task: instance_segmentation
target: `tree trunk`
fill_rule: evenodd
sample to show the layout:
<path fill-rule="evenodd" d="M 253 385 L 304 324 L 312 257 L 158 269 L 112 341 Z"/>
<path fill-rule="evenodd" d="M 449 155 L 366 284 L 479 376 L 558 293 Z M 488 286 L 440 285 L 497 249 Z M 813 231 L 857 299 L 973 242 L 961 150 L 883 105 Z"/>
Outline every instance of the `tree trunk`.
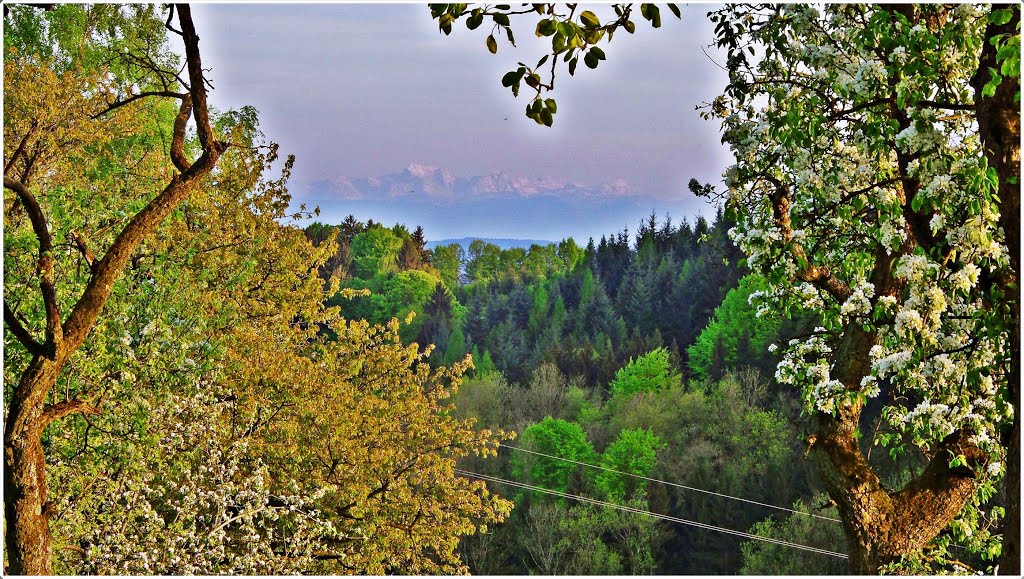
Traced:
<path fill-rule="evenodd" d="M 957 431 L 938 444 L 925 470 L 898 492 L 891 492 L 883 487 L 879 478 L 860 449 L 858 436 L 862 404 L 841 407 L 836 416 L 822 416 L 812 443 L 825 486 L 837 506 L 848 541 L 851 572 L 857 574 L 878 574 L 881 567 L 922 549 L 953 520 L 976 489 L 973 466 L 985 457 Z M 835 362 L 835 376 L 850 388 L 870 371 L 869 351 L 875 340 L 874 334 L 864 331 L 854 323 L 847 328 Z M 872 274 L 881 294 L 892 290 L 879 282 L 889 275 L 888 260 L 882 260 Z M 950 457 L 962 455 L 968 460 L 966 465 L 950 467 Z"/>
<path fill-rule="evenodd" d="M 1007 396 L 1016 410 L 1010 427 L 1004 435 L 1003 441 L 1007 449 L 1007 466 L 1004 484 L 1006 507 L 1003 547 L 999 563 L 999 574 L 1020 575 L 1020 390 L 1020 291 L 1018 283 L 1020 276 L 1020 105 L 1016 100 L 1020 87 L 1019 71 L 1017 76 L 1004 76 L 993 96 L 987 97 L 982 94 L 982 89 L 990 80 L 989 67 L 997 70 L 1001 67 L 996 58 L 996 48 L 988 41 L 1001 34 L 1019 34 L 1020 6 L 1003 5 L 992 8 L 1013 8 L 1013 15 L 1009 22 L 998 26 L 988 24 L 977 73 L 970 82 L 974 88 L 979 131 L 989 166 L 995 169 L 999 179 L 1000 224 L 1005 234 L 1013 275 L 999 281 L 1010 306 L 1008 362 L 1009 367 Z"/>
<path fill-rule="evenodd" d="M 861 408 L 850 408 L 841 412 L 838 419 L 825 419 L 815 442 L 819 466 L 828 492 L 837 505 L 848 541 L 851 572 L 855 574 L 878 574 L 882 566 L 894 562 L 923 548 L 953 520 L 976 489 L 973 469 L 967 465 L 950 468 L 949 458 L 962 453 L 971 465 L 983 458 L 983 453 L 955 434 L 941 442 L 927 468 L 902 490 L 893 493 L 885 489 L 861 452 L 856 432 Z"/>
<path fill-rule="evenodd" d="M 14 391 L 4 432 L 4 477 L 6 536 L 6 548 L 10 575 L 50 575 L 50 536 L 48 526 L 48 505 L 45 460 L 41 440 L 44 404 L 46 395 L 56 383 L 60 368 L 58 364 L 42 356 L 36 356 L 22 375 L 19 385 Z"/>
<path fill-rule="evenodd" d="M 4 485 L 5 543 L 9 565 L 7 572 L 16 575 L 50 575 L 50 538 L 45 456 L 41 442 L 43 431 L 53 421 L 73 413 L 95 411 L 87 402 L 78 399 L 46 404 L 47 399 L 67 361 L 85 341 L 110 296 L 113 287 L 140 243 L 183 201 L 212 169 L 229 144 L 215 140 L 206 104 L 206 84 L 189 4 L 175 5 L 184 42 L 190 87 L 188 95 L 182 95 L 170 145 L 172 163 L 182 171 L 123 228 L 100 261 L 95 263 L 90 280 L 65 322 L 61 325 L 59 307 L 53 285 L 52 246 L 45 217 L 39 207 L 32 225 L 40 242 L 41 292 L 47 311 L 47 330 L 45 343 L 39 344 L 26 332 L 17 338 L 35 355 L 13 392 L 4 433 Z M 189 167 L 183 151 L 187 121 L 192 116 L 203 151 Z M 4 175 L 4 186 L 36 204 L 27 184 Z"/>

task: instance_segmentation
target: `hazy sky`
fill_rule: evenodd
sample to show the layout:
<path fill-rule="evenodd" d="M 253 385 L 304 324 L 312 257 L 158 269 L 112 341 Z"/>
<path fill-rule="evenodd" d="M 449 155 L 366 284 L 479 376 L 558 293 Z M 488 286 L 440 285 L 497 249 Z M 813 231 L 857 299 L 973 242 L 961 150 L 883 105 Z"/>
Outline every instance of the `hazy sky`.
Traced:
<path fill-rule="evenodd" d="M 314 203 L 331 201 L 309 197 L 309 183 L 336 176 L 365 177 L 397 172 L 413 162 L 439 166 L 461 176 L 482 175 L 504 170 L 514 174 L 570 179 L 589 186 L 621 179 L 658 202 L 656 209 L 678 215 L 708 210 L 704 201 L 694 199 L 685 188 L 690 177 L 718 183 L 729 158 L 714 123 L 702 121 L 693 107 L 716 96 L 726 84 L 725 74 L 700 50 L 714 38 L 705 14 L 710 5 L 684 5 L 682 22 L 665 11 L 662 29 L 653 29 L 637 15 L 637 34 L 620 31 L 605 49 L 609 58 L 595 71 L 580 65 L 574 78 L 562 67 L 554 95 L 560 105 L 553 129 L 540 126 L 524 116 L 526 87 L 518 100 L 499 84 L 501 76 L 521 61 L 535 63 L 550 40 L 534 38 L 535 15 L 512 18 L 518 48 L 500 38 L 498 55 L 491 55 L 483 45 L 489 25 L 470 31 L 460 21 L 449 38 L 440 33 L 423 4 L 356 5 L 322 4 L 205 4 L 193 8 L 205 65 L 212 68 L 212 103 L 222 108 L 251 104 L 260 110 L 264 132 L 298 159 L 291 189 L 295 199 Z M 590 6 L 601 17 L 612 14 L 609 6 Z M 463 234 L 488 235 L 486 231 L 467 231 Z"/>

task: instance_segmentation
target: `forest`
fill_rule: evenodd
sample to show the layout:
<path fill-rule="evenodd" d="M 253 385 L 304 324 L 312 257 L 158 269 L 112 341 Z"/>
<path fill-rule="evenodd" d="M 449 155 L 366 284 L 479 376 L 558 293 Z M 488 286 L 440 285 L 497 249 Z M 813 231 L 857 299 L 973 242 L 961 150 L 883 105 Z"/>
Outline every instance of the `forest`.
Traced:
<path fill-rule="evenodd" d="M 729 5 L 708 11 L 730 78 L 717 99 L 697 107 L 735 157 L 722 186 L 690 180 L 689 193 L 707 200 L 711 217 L 657 215 L 595 239 L 503 248 L 482 240 L 427 248 L 429 232 L 415 223 L 320 219 L 319 209 L 293 205 L 289 185 L 296 160 L 265 135 L 253 106 L 220 111 L 207 102 L 212 85 L 190 5 L 4 5 L 4 574 L 664 574 L 1019 574 L 1020 7 L 960 5 Z M 431 5 L 421 10 L 442 35 L 487 33 L 482 47 L 492 54 L 515 45 L 513 32 L 550 39 L 550 52 L 500 78 L 542 132 L 558 121 L 554 85 L 615 57 L 613 35 L 660 34 L 662 11 L 682 18 L 677 6 L 617 4 L 611 21 L 575 5 Z"/>

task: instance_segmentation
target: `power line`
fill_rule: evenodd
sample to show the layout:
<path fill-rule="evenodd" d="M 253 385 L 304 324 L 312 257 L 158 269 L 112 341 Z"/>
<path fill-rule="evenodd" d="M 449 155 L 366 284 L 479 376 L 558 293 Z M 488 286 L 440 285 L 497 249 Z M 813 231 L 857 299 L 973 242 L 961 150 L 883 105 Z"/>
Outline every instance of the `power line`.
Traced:
<path fill-rule="evenodd" d="M 617 470 L 602 466 L 582 462 L 509 445 L 501 444 L 500 447 L 562 461 L 619 474 L 652 482 L 729 499 L 806 516 L 834 522 L 842 522 L 838 519 L 756 501 L 680 484 Z"/>
<path fill-rule="evenodd" d="M 642 475 L 606 467 L 598 464 L 592 464 L 562 457 L 508 445 L 501 445 L 501 448 L 534 454 L 563 461 L 617 473 L 622 474 L 626 477 L 631 477 L 642 480 L 696 492 L 758 505 L 794 513 L 795 514 L 801 514 L 825 521 L 830 521 L 836 523 L 843 523 L 838 519 L 834 519 L 829 516 L 822 515 L 786 507 L 733 496 L 697 488 L 661 480 L 648 478 Z M 963 545 L 959 545 L 955 543 L 949 543 L 949 546 L 964 550 L 969 550 Z"/>
<path fill-rule="evenodd" d="M 453 469 L 456 473 L 482 480 L 499 483 L 587 503 L 646 516 L 653 518 L 713 531 L 737 536 L 748 539 L 766 542 L 792 548 L 845 559 L 849 556 L 842 553 L 768 537 L 764 537 L 748 533 L 648 511 L 577 495 L 501 478 L 458 469 Z"/>

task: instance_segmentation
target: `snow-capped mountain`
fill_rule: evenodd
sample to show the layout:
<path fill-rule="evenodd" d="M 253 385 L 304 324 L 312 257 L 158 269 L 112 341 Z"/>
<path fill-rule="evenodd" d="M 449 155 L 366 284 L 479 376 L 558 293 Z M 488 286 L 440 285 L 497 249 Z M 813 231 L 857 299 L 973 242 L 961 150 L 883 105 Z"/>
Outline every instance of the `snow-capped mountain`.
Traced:
<path fill-rule="evenodd" d="M 460 202 L 496 198 L 524 198 L 551 196 L 572 199 L 610 199 L 636 196 L 634 192 L 623 179 L 595 186 L 586 186 L 570 181 L 544 176 L 529 176 L 515 175 L 502 171 L 485 176 L 457 177 L 449 171 L 437 167 L 413 163 L 401 172 L 375 177 L 337 177 L 312 183 L 310 193 L 316 199 L 357 200 L 403 199 L 442 202 Z"/>

